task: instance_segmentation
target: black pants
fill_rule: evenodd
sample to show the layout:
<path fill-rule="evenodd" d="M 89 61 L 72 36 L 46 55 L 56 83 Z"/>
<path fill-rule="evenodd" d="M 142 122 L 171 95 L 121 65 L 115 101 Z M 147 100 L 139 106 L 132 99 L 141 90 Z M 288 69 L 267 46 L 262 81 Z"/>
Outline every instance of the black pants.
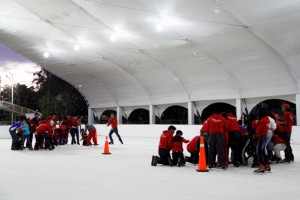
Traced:
<path fill-rule="evenodd" d="M 177 165 L 179 160 L 180 157 L 181 162 L 184 163 L 185 163 L 184 158 L 184 154 L 181 152 L 174 152 L 172 153 L 173 163 L 171 164 L 176 165 Z"/>
<path fill-rule="evenodd" d="M 225 162 L 224 141 L 224 135 L 222 134 L 210 134 L 209 137 L 209 143 L 208 152 L 209 150 L 208 157 L 208 161 L 209 165 L 215 165 L 216 157 L 216 150 L 217 150 L 219 161 L 221 166 L 225 166 Z"/>
<path fill-rule="evenodd" d="M 39 142 L 42 141 L 43 138 L 45 142 L 45 148 L 52 149 L 52 146 L 51 148 L 49 138 L 46 133 L 38 133 L 40 138 Z M 40 143 L 36 146 L 39 148 L 40 147 Z"/>
<path fill-rule="evenodd" d="M 11 148 L 12 150 L 16 149 L 16 145 L 18 141 L 17 134 L 16 133 L 16 129 L 12 130 L 9 130 L 10 134 L 12 138 L 12 143 Z"/>
<path fill-rule="evenodd" d="M 170 150 L 159 148 L 158 152 L 160 157 L 159 161 L 158 159 L 158 164 L 169 165 L 168 157 L 169 158 L 171 158 L 170 154 Z"/>
<path fill-rule="evenodd" d="M 242 153 L 240 150 L 239 145 L 239 132 L 238 132 L 232 131 L 234 132 L 229 132 L 229 141 L 228 150 L 230 146 L 233 156 L 233 160 L 232 160 L 234 164 L 237 164 L 237 162 L 240 158 Z"/>
<path fill-rule="evenodd" d="M 109 137 L 111 142 L 113 143 L 112 133 L 113 134 L 114 132 L 117 136 L 120 142 L 122 143 L 122 140 L 118 132 L 118 129 L 116 128 L 112 129 L 111 129 L 109 133 Z"/>
<path fill-rule="evenodd" d="M 285 155 L 285 159 L 291 161 L 291 160 L 293 161 L 294 160 L 294 156 L 292 152 L 292 149 L 290 143 L 291 133 L 286 132 L 282 132 L 280 135 L 281 138 L 286 142 L 287 146 L 285 150 L 284 149 Z"/>
<path fill-rule="evenodd" d="M 71 135 L 72 139 L 71 144 L 76 144 L 76 140 L 77 140 L 77 144 L 79 144 L 79 132 L 77 128 L 73 128 L 72 126 L 70 133 L 71 131 Z M 75 137 L 76 135 L 76 139 L 75 141 Z"/>

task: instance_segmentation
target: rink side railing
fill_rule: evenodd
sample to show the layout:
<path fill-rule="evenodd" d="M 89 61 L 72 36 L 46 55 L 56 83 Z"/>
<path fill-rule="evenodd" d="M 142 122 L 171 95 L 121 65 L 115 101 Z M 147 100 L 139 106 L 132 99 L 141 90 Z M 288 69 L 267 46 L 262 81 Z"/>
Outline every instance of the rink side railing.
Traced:
<path fill-rule="evenodd" d="M 119 125 L 118 127 L 120 135 L 124 137 L 130 137 L 151 138 L 159 138 L 161 134 L 162 131 L 167 129 L 169 125 Z M 183 132 L 183 137 L 187 139 L 190 139 L 197 135 L 199 135 L 200 131 L 201 125 L 174 125 L 177 129 L 178 130 L 182 130 Z M 300 126 L 293 126 L 293 130 L 292 135 L 291 142 L 294 143 L 300 144 Z M 97 124 L 99 125 L 95 125 L 97 129 L 97 134 L 103 136 L 108 134 L 110 130 L 110 127 L 105 126 L 107 125 Z M 0 139 L 10 139 L 11 137 L 8 130 L 10 126 L 0 126 Z"/>

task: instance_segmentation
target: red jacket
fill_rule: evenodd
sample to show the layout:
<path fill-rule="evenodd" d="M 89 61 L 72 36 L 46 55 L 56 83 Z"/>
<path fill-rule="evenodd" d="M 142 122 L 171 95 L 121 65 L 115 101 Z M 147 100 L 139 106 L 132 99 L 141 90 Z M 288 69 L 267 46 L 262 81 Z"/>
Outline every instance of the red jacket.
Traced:
<path fill-rule="evenodd" d="M 79 124 L 78 120 L 75 118 L 73 118 L 72 123 L 72 128 L 77 128 Z"/>
<path fill-rule="evenodd" d="M 270 121 L 267 115 L 266 117 L 264 117 L 260 119 L 256 128 L 256 135 L 259 136 L 266 136 L 268 132 L 269 128 Z"/>
<path fill-rule="evenodd" d="M 224 134 L 227 130 L 227 124 L 225 119 L 222 115 L 218 114 L 213 114 L 208 120 L 208 133 L 211 134 Z"/>
<path fill-rule="evenodd" d="M 173 134 L 170 130 L 167 130 L 163 131 L 163 132 L 160 138 L 159 144 L 159 148 L 169 150 L 173 149 L 172 148 L 172 144 Z"/>
<path fill-rule="evenodd" d="M 282 121 L 284 122 L 288 122 L 287 123 L 286 125 L 282 125 L 282 132 L 290 133 L 292 132 L 293 118 L 293 114 L 290 112 L 286 112 L 288 111 L 284 112 L 284 116 Z"/>
<path fill-rule="evenodd" d="M 52 130 L 50 125 L 48 124 L 41 124 L 36 128 L 36 132 L 39 134 L 40 133 L 47 133 L 47 135 L 50 134 L 52 135 Z"/>
<path fill-rule="evenodd" d="M 172 151 L 173 153 L 176 152 L 181 152 L 182 154 L 183 150 L 182 144 L 184 143 L 188 143 L 190 141 L 188 140 L 187 140 L 184 138 L 180 136 L 175 136 L 172 141 L 173 143 L 172 147 Z"/>
<path fill-rule="evenodd" d="M 207 120 L 205 121 L 204 122 L 201 129 L 200 130 L 201 133 L 208 133 L 208 125 Z"/>
<path fill-rule="evenodd" d="M 111 125 L 112 128 L 117 128 L 118 122 L 116 118 L 110 118 L 108 122 L 107 121 L 107 126 Z"/>
<path fill-rule="evenodd" d="M 239 132 L 240 130 L 240 129 L 237 119 L 232 115 L 234 114 L 229 113 L 227 118 L 228 124 L 228 132 Z"/>
<path fill-rule="evenodd" d="M 199 142 L 200 136 L 195 136 L 187 145 L 187 151 L 189 151 L 191 153 L 197 153 L 197 145 L 199 145 Z"/>
<path fill-rule="evenodd" d="M 274 144 L 274 146 L 277 144 L 281 143 L 285 145 L 286 145 L 286 142 L 277 135 L 273 135 L 272 140 L 272 141 Z"/>

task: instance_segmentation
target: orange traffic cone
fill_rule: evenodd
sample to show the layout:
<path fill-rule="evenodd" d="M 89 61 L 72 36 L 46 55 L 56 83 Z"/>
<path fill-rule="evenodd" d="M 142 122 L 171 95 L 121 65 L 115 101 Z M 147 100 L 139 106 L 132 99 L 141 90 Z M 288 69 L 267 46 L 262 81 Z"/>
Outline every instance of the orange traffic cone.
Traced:
<path fill-rule="evenodd" d="M 200 172 L 207 172 L 209 171 L 206 166 L 206 161 L 205 150 L 204 141 L 204 137 L 201 136 L 200 139 L 200 143 L 199 158 L 198 169 L 195 171 Z"/>
<path fill-rule="evenodd" d="M 107 135 L 105 139 L 104 152 L 101 154 L 111 154 L 109 151 L 108 137 Z"/>

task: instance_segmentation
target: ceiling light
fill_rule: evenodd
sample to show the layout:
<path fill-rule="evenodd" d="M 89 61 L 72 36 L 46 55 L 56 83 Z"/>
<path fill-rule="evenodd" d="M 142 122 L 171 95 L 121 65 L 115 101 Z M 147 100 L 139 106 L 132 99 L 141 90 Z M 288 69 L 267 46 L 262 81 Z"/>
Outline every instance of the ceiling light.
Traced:
<path fill-rule="evenodd" d="M 51 55 L 47 52 L 44 52 L 43 55 L 46 59 L 47 58 Z"/>
<path fill-rule="evenodd" d="M 112 42 L 116 41 L 116 37 L 117 36 L 113 35 L 111 37 L 110 35 L 110 39 Z"/>
<path fill-rule="evenodd" d="M 218 14 L 220 13 L 220 10 L 218 6 L 217 6 L 214 11 L 217 15 Z"/>
<path fill-rule="evenodd" d="M 80 46 L 78 45 L 74 45 L 74 50 L 76 51 L 80 50 Z"/>
<path fill-rule="evenodd" d="M 156 27 L 157 32 L 158 31 L 162 31 L 163 28 L 161 24 L 157 24 Z"/>

